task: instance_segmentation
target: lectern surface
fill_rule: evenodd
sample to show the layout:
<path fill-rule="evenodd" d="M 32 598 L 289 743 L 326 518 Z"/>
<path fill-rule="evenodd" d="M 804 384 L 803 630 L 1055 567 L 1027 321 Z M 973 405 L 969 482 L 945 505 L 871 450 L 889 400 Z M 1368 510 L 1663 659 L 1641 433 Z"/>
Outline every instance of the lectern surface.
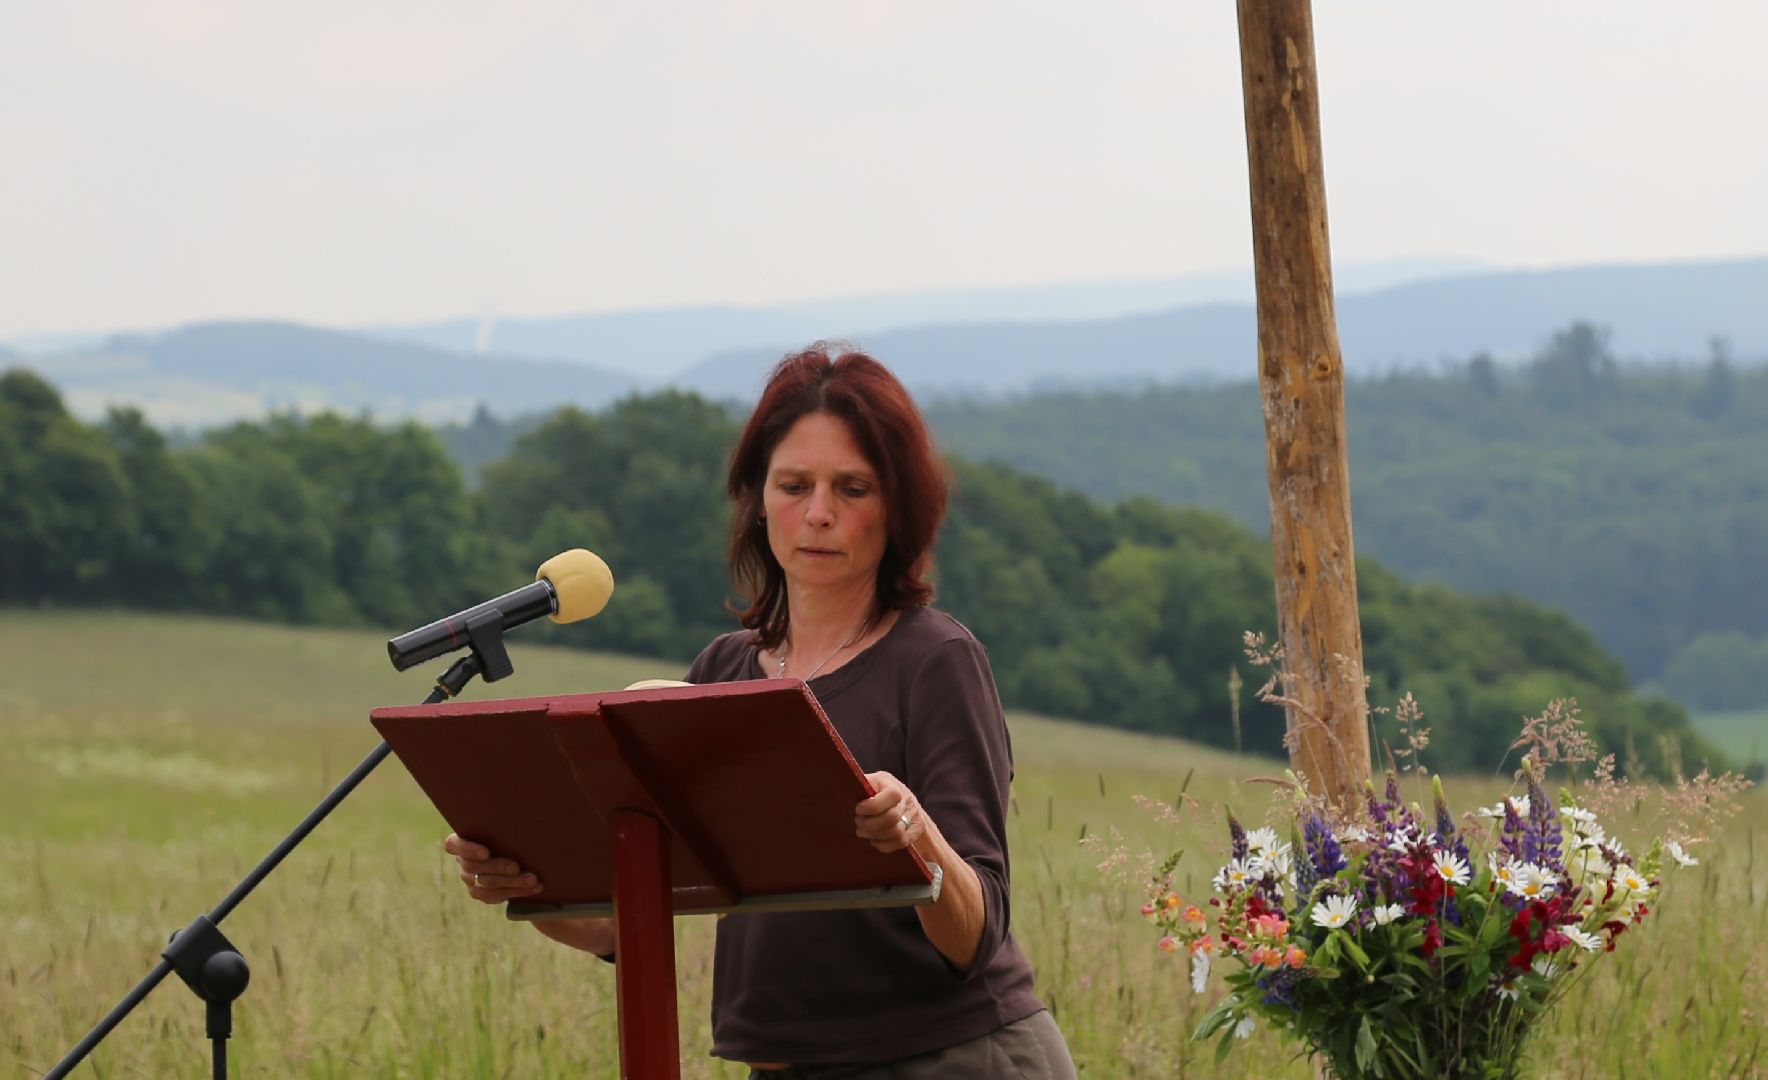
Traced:
<path fill-rule="evenodd" d="M 915 903 L 928 898 L 929 870 L 914 852 L 881 853 L 853 834 L 853 807 L 873 791 L 806 685 L 796 679 L 758 681 L 377 709 L 371 720 L 454 830 L 539 875 L 545 892 L 509 906 L 511 917 L 528 918 L 603 913 L 613 896 L 609 823 L 616 810 L 637 810 L 659 819 L 669 835 L 670 873 L 675 913 Z"/>

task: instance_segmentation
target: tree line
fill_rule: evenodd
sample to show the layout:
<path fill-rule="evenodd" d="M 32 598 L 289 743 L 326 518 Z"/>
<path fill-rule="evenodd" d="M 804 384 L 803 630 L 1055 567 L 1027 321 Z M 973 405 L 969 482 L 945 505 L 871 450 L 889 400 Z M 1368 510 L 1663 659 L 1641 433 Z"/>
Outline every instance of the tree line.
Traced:
<path fill-rule="evenodd" d="M 24 370 L 0 374 L 0 603 L 101 605 L 225 614 L 296 623 L 365 624 L 400 631 L 508 589 L 554 551 L 584 545 L 604 555 L 619 583 L 607 612 L 585 625 L 534 627 L 539 638 L 684 662 L 732 621 L 726 610 L 724 465 L 738 425 L 726 407 L 678 391 L 628 398 L 600 415 L 564 407 L 546 417 L 484 468 L 473 491 L 435 433 L 415 423 L 380 426 L 363 417 L 277 415 L 209 432 L 177 448 L 132 409 L 114 409 L 95 425 L 71 416 L 52 385 Z M 1282 713 L 1243 699 L 1236 729 L 1230 679 L 1256 687 L 1265 673 L 1247 668 L 1241 634 L 1275 626 L 1269 547 L 1248 529 L 1220 514 L 1133 497 L 1111 504 L 1010 467 L 951 458 L 955 501 L 937 548 L 940 603 L 987 644 L 1005 700 L 1018 708 L 1280 755 Z M 1584 702 L 1600 741 L 1636 771 L 1715 758 L 1673 703 L 1633 693 L 1622 665 L 1568 616 L 1511 596 L 1471 597 L 1436 584 L 1411 584 L 1367 559 L 1359 567 L 1366 659 L 1374 702 L 1411 691 L 1425 707 L 1438 768 L 1497 769 L 1522 718 L 1566 694 Z M 1377 716 L 1378 736 L 1394 740 L 1390 719 Z"/>
<path fill-rule="evenodd" d="M 1357 548 L 1411 579 L 1436 580 L 1471 592 L 1510 591 L 1570 612 L 1623 660 L 1634 679 L 1658 681 L 1685 703 L 1705 708 L 1768 704 L 1768 680 L 1717 659 L 1768 650 L 1768 574 L 1761 572 L 1761 538 L 1768 533 L 1768 368 L 1738 366 L 1720 340 L 1702 365 L 1623 366 L 1600 329 L 1580 322 L 1555 334 L 1529 362 L 1506 366 L 1482 355 L 1425 370 L 1346 382 L 1346 409 Z M 1047 394 L 1010 401 L 938 403 L 928 411 L 945 447 L 966 456 L 1009 463 L 1106 500 L 1142 495 L 1221 511 L 1259 532 L 1268 532 L 1263 426 L 1258 395 L 1248 383 L 1207 387 L 1156 386 L 1140 391 Z"/>

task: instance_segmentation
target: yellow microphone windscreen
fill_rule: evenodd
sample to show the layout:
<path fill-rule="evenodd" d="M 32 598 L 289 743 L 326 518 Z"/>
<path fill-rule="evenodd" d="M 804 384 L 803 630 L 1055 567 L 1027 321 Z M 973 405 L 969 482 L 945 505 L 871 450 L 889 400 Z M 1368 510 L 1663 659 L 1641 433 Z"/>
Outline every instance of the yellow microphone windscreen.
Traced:
<path fill-rule="evenodd" d="M 557 601 L 557 611 L 549 617 L 557 623 L 568 623 L 594 616 L 604 608 L 615 588 L 611 570 L 600 557 L 585 549 L 578 548 L 562 552 L 545 561 L 537 571 L 536 580 L 547 580 L 553 585 Z"/>

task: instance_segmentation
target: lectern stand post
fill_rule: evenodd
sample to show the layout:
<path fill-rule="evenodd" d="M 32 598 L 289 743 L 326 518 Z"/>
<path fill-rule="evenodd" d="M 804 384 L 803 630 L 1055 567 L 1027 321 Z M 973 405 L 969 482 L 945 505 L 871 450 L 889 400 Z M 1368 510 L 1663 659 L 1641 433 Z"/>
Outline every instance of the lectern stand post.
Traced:
<path fill-rule="evenodd" d="M 639 1080 L 673 1080 L 680 1077 L 672 901 L 666 834 L 656 818 L 635 810 L 619 810 L 612 817 L 611 823 L 618 1013 L 622 1076 Z"/>

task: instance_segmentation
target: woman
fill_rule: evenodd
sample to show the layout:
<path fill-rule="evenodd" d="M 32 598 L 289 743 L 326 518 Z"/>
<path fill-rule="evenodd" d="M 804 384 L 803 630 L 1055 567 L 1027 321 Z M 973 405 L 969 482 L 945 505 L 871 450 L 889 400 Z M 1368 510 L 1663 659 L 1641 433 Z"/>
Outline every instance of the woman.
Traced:
<path fill-rule="evenodd" d="M 1055 1024 L 1033 994 L 1031 968 L 1010 934 L 1005 816 L 1011 773 L 1011 746 L 985 651 L 964 627 L 930 607 L 931 548 L 946 505 L 945 477 L 924 421 L 899 382 L 875 360 L 856 352 L 835 359 L 820 345 L 785 359 L 776 368 L 732 455 L 727 486 L 734 506 L 729 552 L 733 580 L 747 601 L 739 630 L 714 640 L 693 663 L 687 681 L 701 683 L 772 677 L 808 682 L 876 792 L 855 807 L 855 834 L 886 853 L 913 846 L 943 877 L 937 902 L 916 907 L 728 916 L 718 924 L 712 1009 L 715 1056 L 746 1062 L 762 1077 L 1073 1077 L 1074 1068 Z M 533 875 L 456 835 L 445 841 L 474 899 L 496 904 L 541 890 Z M 534 922 L 534 927 L 559 941 L 605 956 L 615 943 L 610 919 Z"/>

